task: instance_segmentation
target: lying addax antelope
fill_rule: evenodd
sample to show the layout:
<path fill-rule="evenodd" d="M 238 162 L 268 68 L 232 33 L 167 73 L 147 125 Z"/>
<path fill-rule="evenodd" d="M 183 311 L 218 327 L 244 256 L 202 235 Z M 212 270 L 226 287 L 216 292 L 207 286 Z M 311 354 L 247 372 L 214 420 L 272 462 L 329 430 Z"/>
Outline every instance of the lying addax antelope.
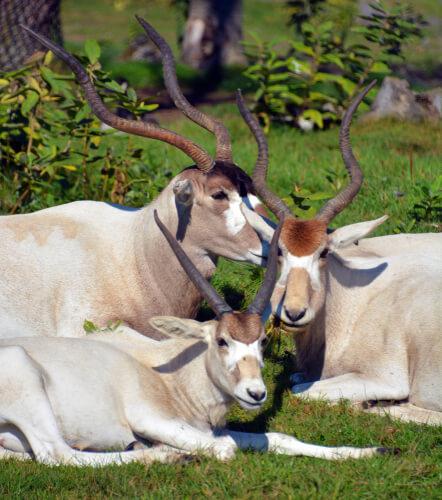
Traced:
<path fill-rule="evenodd" d="M 121 327 L 116 331 L 91 335 L 84 339 L 52 338 L 26 338 L 2 339 L 0 343 L 0 456 L 27 459 L 32 455 L 40 462 L 51 464 L 101 465 L 134 461 L 173 461 L 178 452 L 202 452 L 224 460 L 231 458 L 237 448 L 247 448 L 291 455 L 304 455 L 328 459 L 361 458 L 385 452 L 382 448 L 323 447 L 303 443 L 290 436 L 277 433 L 255 434 L 228 431 L 222 428 L 227 410 L 234 400 L 248 410 L 259 408 L 266 399 L 266 390 L 262 377 L 262 343 L 265 337 L 261 316 L 271 295 L 276 279 L 279 229 L 275 231 L 271 245 L 267 270 L 262 286 L 246 312 L 234 312 L 203 277 L 172 235 L 157 218 L 158 224 L 190 279 L 203 295 L 217 315 L 217 319 L 203 323 L 175 317 L 152 317 L 151 324 L 172 339 L 158 341 L 142 336 L 127 327 Z M 167 446 L 117 453 L 102 453 L 98 451 L 113 449 L 123 450 L 135 440 L 151 441 Z M 94 452 L 77 451 L 72 448 L 89 449 Z"/>
<path fill-rule="evenodd" d="M 81 201 L 47 209 L 31 214 L 0 217 L 0 330 L 3 337 L 44 335 L 81 336 L 83 320 L 88 319 L 102 327 L 119 319 L 144 334 L 152 333 L 148 320 L 154 314 L 171 314 L 182 317 L 193 317 L 197 311 L 202 297 L 176 262 L 153 220 L 153 213 L 155 209 L 175 234 L 205 277 L 210 277 L 214 272 L 217 256 L 263 265 L 267 247 L 244 217 L 241 208 L 243 202 L 255 207 L 259 202 L 254 195 L 251 180 L 232 160 L 230 139 L 226 128 L 220 123 L 192 107 L 179 90 L 172 53 L 168 45 L 147 22 L 138 19 L 162 53 L 165 84 L 176 105 L 186 116 L 215 134 L 217 144 L 215 162 L 203 149 L 184 137 L 149 123 L 121 118 L 106 109 L 84 69 L 75 58 L 43 36 L 25 28 L 28 33 L 66 62 L 75 74 L 94 113 L 104 122 L 118 130 L 167 142 L 187 154 L 196 163 L 175 177 L 153 203 L 137 211 L 123 210 L 102 202 Z"/>
<path fill-rule="evenodd" d="M 442 287 L 442 234 L 410 234 L 387 236 L 360 240 L 384 221 L 386 217 L 372 221 L 353 224 L 327 233 L 328 223 L 351 202 L 361 187 L 362 173 L 350 147 L 349 130 L 352 114 L 372 84 L 356 98 L 344 117 L 340 133 L 340 146 L 344 162 L 351 176 L 351 184 L 325 205 L 314 220 L 305 221 L 294 218 L 285 204 L 265 186 L 267 151 L 264 137 L 241 102 L 241 108 L 258 140 L 260 155 L 253 177 L 258 193 L 275 214 L 285 216 L 280 244 L 283 254 L 282 272 L 272 298 L 273 314 L 297 333 L 296 338 L 298 368 L 304 373 L 295 374 L 293 392 L 303 397 L 324 398 L 334 401 L 344 398 L 360 402 L 383 400 L 402 403 L 370 410 L 420 422 L 442 424 L 442 310 L 440 298 Z"/>

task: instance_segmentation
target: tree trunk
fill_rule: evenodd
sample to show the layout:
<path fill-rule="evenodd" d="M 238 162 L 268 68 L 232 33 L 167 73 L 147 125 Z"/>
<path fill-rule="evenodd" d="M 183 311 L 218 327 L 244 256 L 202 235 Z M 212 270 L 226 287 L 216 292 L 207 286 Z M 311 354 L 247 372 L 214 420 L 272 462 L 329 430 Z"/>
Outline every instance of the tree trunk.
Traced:
<path fill-rule="evenodd" d="M 34 52 L 41 50 L 41 46 L 24 32 L 19 25 L 20 23 L 26 25 L 56 41 L 58 43 L 62 43 L 62 38 L 60 22 L 60 0 L 0 0 L 0 70 L 10 70 L 18 68 L 24 64 Z"/>
<path fill-rule="evenodd" d="M 244 64 L 245 60 L 241 45 L 242 35 L 242 0 L 190 0 L 184 35 L 181 48 L 183 62 L 194 68 L 208 70 L 225 65 Z"/>

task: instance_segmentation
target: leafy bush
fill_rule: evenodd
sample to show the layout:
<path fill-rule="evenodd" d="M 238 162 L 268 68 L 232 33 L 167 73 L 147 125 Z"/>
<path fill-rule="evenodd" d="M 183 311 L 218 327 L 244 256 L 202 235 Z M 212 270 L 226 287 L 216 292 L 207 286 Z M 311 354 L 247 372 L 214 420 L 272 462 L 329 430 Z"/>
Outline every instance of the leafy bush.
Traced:
<path fill-rule="evenodd" d="M 370 16 L 362 16 L 359 23 L 347 30 L 337 25 L 337 21 L 319 21 L 313 16 L 322 10 L 324 2 L 291 1 L 292 14 L 291 21 L 297 29 L 298 35 L 294 40 L 288 40 L 289 50 L 284 52 L 274 44 L 257 41 L 247 45 L 247 51 L 252 63 L 244 73 L 257 87 L 254 97 L 255 110 L 267 128 L 272 120 L 291 123 L 307 130 L 314 127 L 323 128 L 326 124 L 340 120 L 343 110 L 363 85 L 375 78 L 379 80 L 391 72 L 392 64 L 400 59 L 403 44 L 414 37 L 420 37 L 423 19 L 408 7 L 395 6 L 390 12 L 380 3 L 370 4 L 373 11 Z"/>
<path fill-rule="evenodd" d="M 128 204 L 143 204 L 159 190 L 159 179 L 164 180 L 164 173 L 159 174 L 158 166 L 146 151 L 135 146 L 132 138 L 103 128 L 101 123 L 92 113 L 72 75 L 56 73 L 51 66 L 52 55 L 49 51 L 44 58 L 37 61 L 32 65 L 9 73 L 0 73 L 0 156 L 2 167 L 0 174 L 0 211 L 10 213 L 34 210 L 69 201 L 90 198 Z M 99 58 L 101 49 L 95 41 L 88 41 L 85 45 L 86 58 L 81 58 L 106 104 L 138 118 L 157 106 L 138 101 L 135 91 L 131 88 L 125 88 L 100 69 Z"/>

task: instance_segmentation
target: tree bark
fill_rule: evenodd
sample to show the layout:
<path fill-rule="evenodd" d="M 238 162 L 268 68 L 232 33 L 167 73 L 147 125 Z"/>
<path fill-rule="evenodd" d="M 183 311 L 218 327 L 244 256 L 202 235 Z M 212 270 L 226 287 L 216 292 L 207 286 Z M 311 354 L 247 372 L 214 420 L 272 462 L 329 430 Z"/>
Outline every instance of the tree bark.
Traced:
<path fill-rule="evenodd" d="M 245 60 L 241 45 L 242 35 L 242 0 L 190 0 L 184 35 L 181 47 L 183 62 L 194 68 L 208 70 L 225 65 L 244 64 Z"/>
<path fill-rule="evenodd" d="M 34 52 L 41 50 L 41 46 L 21 29 L 19 24 L 24 24 L 41 33 L 49 37 L 58 43 L 62 43 L 62 38 L 60 18 L 60 0 L 0 0 L 0 70 L 10 70 L 18 68 L 23 65 Z"/>

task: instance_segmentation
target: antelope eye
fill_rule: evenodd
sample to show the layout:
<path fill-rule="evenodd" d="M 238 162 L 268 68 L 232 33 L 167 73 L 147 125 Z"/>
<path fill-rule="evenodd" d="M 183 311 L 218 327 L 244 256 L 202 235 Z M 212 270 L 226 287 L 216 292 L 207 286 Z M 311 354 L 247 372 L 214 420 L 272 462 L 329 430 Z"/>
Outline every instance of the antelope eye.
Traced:
<path fill-rule="evenodd" d="M 218 338 L 217 340 L 217 344 L 220 348 L 225 347 L 227 347 L 227 342 L 222 338 Z"/>
<path fill-rule="evenodd" d="M 212 198 L 216 200 L 220 200 L 227 199 L 227 194 L 223 191 L 218 191 L 211 195 Z"/>
<path fill-rule="evenodd" d="M 320 257 L 321 258 L 323 259 L 327 257 L 328 253 L 328 249 L 326 248 L 321 252 Z"/>

